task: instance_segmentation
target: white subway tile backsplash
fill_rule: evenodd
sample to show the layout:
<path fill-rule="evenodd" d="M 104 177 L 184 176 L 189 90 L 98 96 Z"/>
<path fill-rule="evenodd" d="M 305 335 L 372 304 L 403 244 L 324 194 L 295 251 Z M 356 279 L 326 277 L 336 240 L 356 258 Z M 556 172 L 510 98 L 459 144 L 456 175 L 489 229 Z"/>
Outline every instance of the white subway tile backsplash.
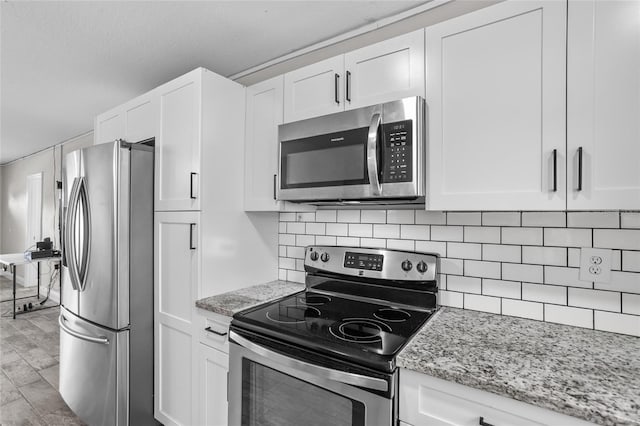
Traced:
<path fill-rule="evenodd" d="M 387 225 L 373 224 L 373 237 L 378 238 L 400 238 L 400 225 Z"/>
<path fill-rule="evenodd" d="M 350 246 L 359 247 L 360 245 L 360 239 L 356 237 L 346 237 L 338 236 L 336 240 L 338 246 Z"/>
<path fill-rule="evenodd" d="M 464 260 L 464 275 L 468 276 L 499 279 L 501 278 L 501 264 L 498 262 L 492 262 L 472 260 Z"/>
<path fill-rule="evenodd" d="M 404 225 L 404 224 L 400 226 L 401 231 L 400 238 L 404 239 L 421 240 L 429 240 L 430 236 L 430 230 L 429 226 L 425 225 Z"/>
<path fill-rule="evenodd" d="M 593 311 L 589 309 L 585 309 L 572 307 L 563 306 L 548 304 L 544 304 L 544 320 L 550 322 L 574 326 L 586 328 L 593 328 Z"/>
<path fill-rule="evenodd" d="M 315 243 L 315 237 L 311 235 L 296 235 L 296 245 L 304 247 L 310 245 L 314 245 Z"/>
<path fill-rule="evenodd" d="M 372 238 L 361 238 L 360 241 L 360 246 L 362 247 L 373 248 L 386 248 L 386 244 L 387 240 L 386 239 Z"/>
<path fill-rule="evenodd" d="M 348 234 L 348 224 L 340 223 L 327 223 L 326 226 L 326 235 L 343 236 L 347 236 Z"/>
<path fill-rule="evenodd" d="M 611 250 L 611 269 L 619 271 L 622 270 L 622 251 L 620 250 Z"/>
<path fill-rule="evenodd" d="M 287 270 L 286 273 L 286 279 L 293 282 L 304 283 L 305 281 L 305 274 L 303 271 L 299 271 Z"/>
<path fill-rule="evenodd" d="M 520 226 L 521 222 L 521 214 L 518 212 L 482 212 L 482 226 Z"/>
<path fill-rule="evenodd" d="M 413 224 L 415 220 L 415 215 L 414 210 L 387 210 L 387 223 L 392 224 Z"/>
<path fill-rule="evenodd" d="M 572 267 L 580 267 L 580 263 L 581 249 L 577 248 L 569 248 L 567 249 L 568 253 L 568 262 L 567 266 Z"/>
<path fill-rule="evenodd" d="M 447 278 L 447 290 L 452 291 L 456 291 L 460 292 L 469 293 L 481 294 L 482 287 L 480 278 L 467 277 L 461 276 L 449 275 Z"/>
<path fill-rule="evenodd" d="M 464 226 L 464 242 L 487 243 L 500 243 L 500 229 L 501 228 L 497 227 Z"/>
<path fill-rule="evenodd" d="M 438 273 L 439 289 L 447 289 L 446 285 L 447 283 L 447 275 L 441 274 L 443 273 Z"/>
<path fill-rule="evenodd" d="M 279 248 L 279 257 L 286 257 L 287 250 L 287 246 L 285 246 L 279 245 L 278 250 Z"/>
<path fill-rule="evenodd" d="M 612 271 L 611 274 L 611 283 L 603 283 L 595 282 L 595 288 L 604 290 L 619 291 L 629 293 L 640 294 L 640 273 Z"/>
<path fill-rule="evenodd" d="M 441 263 L 441 271 L 443 274 L 454 275 L 463 275 L 463 260 L 459 259 L 441 258 L 440 265 Z"/>
<path fill-rule="evenodd" d="M 492 313 L 499 314 L 501 313 L 501 298 L 471 294 L 464 293 L 464 309 L 467 309 Z"/>
<path fill-rule="evenodd" d="M 304 247 L 291 246 L 287 246 L 287 257 L 300 259 L 304 259 L 305 252 Z"/>
<path fill-rule="evenodd" d="M 296 221 L 296 214 L 293 212 L 281 212 L 279 217 L 281 222 L 289 222 Z"/>
<path fill-rule="evenodd" d="M 443 257 L 447 256 L 447 252 L 446 247 L 447 243 L 443 242 L 433 241 L 416 241 L 416 251 L 421 252 L 432 253 L 436 253 Z"/>
<path fill-rule="evenodd" d="M 278 272 L 278 279 L 281 280 L 287 280 L 287 270 L 285 269 L 279 269 Z"/>
<path fill-rule="evenodd" d="M 418 224 L 442 225 L 446 225 L 446 213 L 442 212 L 433 211 L 415 210 L 415 223 Z"/>
<path fill-rule="evenodd" d="M 348 235 L 352 237 L 366 237 L 371 238 L 373 235 L 373 225 L 369 224 L 348 224 Z"/>
<path fill-rule="evenodd" d="M 463 308 L 463 293 L 462 293 L 443 290 L 438 292 L 439 299 L 439 303 L 444 306 L 459 308 Z"/>
<path fill-rule="evenodd" d="M 517 228 L 502 228 L 502 244 L 529 245 L 542 245 L 543 239 L 543 232 L 542 228 Z"/>
<path fill-rule="evenodd" d="M 337 210 L 337 222 L 348 223 L 360 223 L 360 218 L 361 210 Z"/>
<path fill-rule="evenodd" d="M 521 298 L 521 282 L 508 281 L 491 279 L 482 279 L 482 294 L 492 296 L 519 299 Z"/>
<path fill-rule="evenodd" d="M 622 293 L 622 312 L 627 314 L 640 315 L 640 295 L 636 294 L 628 294 Z"/>
<path fill-rule="evenodd" d="M 316 244 L 318 245 L 322 245 L 333 246 L 337 245 L 337 238 L 334 236 L 316 236 Z"/>
<path fill-rule="evenodd" d="M 482 247 L 482 260 L 516 263 L 521 263 L 521 247 L 522 246 L 489 244 L 484 244 Z"/>
<path fill-rule="evenodd" d="M 447 212 L 447 225 L 474 225 L 481 226 L 481 212 Z"/>
<path fill-rule="evenodd" d="M 522 283 L 522 299 L 526 300 L 563 305 L 567 304 L 567 287 L 540 284 Z"/>
<path fill-rule="evenodd" d="M 544 231 L 544 246 L 551 246 L 574 247 L 592 247 L 592 233 L 591 229 L 580 229 L 558 228 L 546 228 Z"/>
<path fill-rule="evenodd" d="M 550 247 L 528 246 L 524 246 L 522 249 L 522 262 L 529 264 L 548 265 L 567 266 L 567 248 L 562 247 Z"/>
<path fill-rule="evenodd" d="M 303 222 L 312 222 L 316 221 L 316 213 L 314 212 L 303 212 L 297 214 L 297 220 Z"/>
<path fill-rule="evenodd" d="M 324 235 L 326 232 L 326 227 L 325 223 L 314 222 L 316 223 L 308 222 L 310 223 L 306 223 L 306 232 L 307 234 L 318 235 Z"/>
<path fill-rule="evenodd" d="M 640 250 L 640 230 L 630 230 L 628 229 L 616 230 L 593 229 L 593 247 L 600 248 L 622 249 L 631 250 Z"/>
<path fill-rule="evenodd" d="M 594 311 L 595 329 L 605 331 L 631 335 L 640 337 L 640 316 L 598 311 Z"/>
<path fill-rule="evenodd" d="M 505 315 L 525 318 L 542 321 L 544 317 L 544 306 L 542 303 L 538 303 L 527 301 L 508 299 L 502 299 L 502 314 Z"/>
<path fill-rule="evenodd" d="M 620 228 L 620 214 L 617 212 L 567 212 L 567 226 L 570 228 Z"/>
<path fill-rule="evenodd" d="M 438 241 L 456 241 L 463 242 L 463 226 L 439 226 L 431 225 L 431 239 Z"/>
<path fill-rule="evenodd" d="M 299 271 L 304 271 L 304 259 L 296 259 L 295 262 L 295 269 Z"/>
<path fill-rule="evenodd" d="M 473 259 L 480 260 L 482 257 L 482 245 L 474 243 L 465 243 L 447 242 L 447 255 L 448 257 L 464 259 Z"/>
<path fill-rule="evenodd" d="M 566 214 L 563 212 L 522 212 L 522 226 L 529 227 L 566 227 Z"/>
<path fill-rule="evenodd" d="M 621 228 L 640 228 L 640 212 L 621 212 Z"/>
<path fill-rule="evenodd" d="M 415 243 L 413 240 L 387 239 L 387 248 L 390 249 L 402 250 L 413 251 L 415 250 Z"/>
<path fill-rule="evenodd" d="M 621 310 L 621 294 L 617 292 L 595 290 L 579 288 L 570 288 L 568 290 L 568 305 L 573 306 L 601 310 L 620 312 Z"/>
<path fill-rule="evenodd" d="M 337 220 L 337 211 L 335 210 L 320 210 L 316 211 L 316 221 L 319 222 L 336 222 Z"/>
<path fill-rule="evenodd" d="M 640 272 L 640 251 L 622 251 L 622 270 L 626 271 L 635 272 Z"/>
<path fill-rule="evenodd" d="M 386 215 L 386 210 L 361 210 L 361 223 L 379 223 L 383 224 L 386 223 L 387 213 Z"/>
<path fill-rule="evenodd" d="M 593 283 L 589 281 L 581 281 L 579 278 L 579 269 L 577 268 L 560 267 L 550 266 L 544 266 L 544 273 L 545 275 L 544 280 L 545 284 L 575 287 L 589 288 L 593 288 Z"/>
<path fill-rule="evenodd" d="M 291 234 L 281 234 L 283 233 L 279 234 L 279 244 L 282 245 L 295 245 L 295 235 Z"/>
<path fill-rule="evenodd" d="M 523 281 L 535 283 L 543 283 L 543 266 L 511 263 L 504 263 L 502 266 L 502 280 Z"/>
<path fill-rule="evenodd" d="M 287 224 L 287 233 L 292 234 L 305 234 L 305 223 L 297 222 L 290 222 L 288 223 Z"/>
<path fill-rule="evenodd" d="M 287 225 L 287 223 L 285 222 L 279 222 L 279 233 L 286 233 Z"/>
<path fill-rule="evenodd" d="M 281 258 L 279 262 L 279 267 L 284 269 L 288 269 L 295 270 L 295 259 L 291 258 Z"/>

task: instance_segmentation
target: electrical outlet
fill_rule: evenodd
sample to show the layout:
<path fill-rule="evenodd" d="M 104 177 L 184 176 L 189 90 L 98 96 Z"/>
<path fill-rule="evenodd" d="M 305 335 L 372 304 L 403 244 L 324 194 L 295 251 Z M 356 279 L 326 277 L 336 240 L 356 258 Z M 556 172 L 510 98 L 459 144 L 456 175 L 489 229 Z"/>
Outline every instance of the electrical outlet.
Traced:
<path fill-rule="evenodd" d="M 583 281 L 606 283 L 611 282 L 611 263 L 612 251 L 605 249 L 582 248 L 581 250 L 579 279 Z"/>

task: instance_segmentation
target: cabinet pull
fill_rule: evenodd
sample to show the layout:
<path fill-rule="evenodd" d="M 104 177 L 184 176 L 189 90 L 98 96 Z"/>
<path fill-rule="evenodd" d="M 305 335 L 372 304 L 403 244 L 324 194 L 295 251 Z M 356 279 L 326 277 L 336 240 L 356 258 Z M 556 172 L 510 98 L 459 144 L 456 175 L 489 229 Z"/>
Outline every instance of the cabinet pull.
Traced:
<path fill-rule="evenodd" d="M 277 176 L 275 173 L 273 176 L 273 199 L 275 202 L 276 198 L 276 186 Z"/>
<path fill-rule="evenodd" d="M 210 326 L 205 328 L 205 331 L 207 331 L 211 333 L 215 334 L 219 336 L 226 336 L 227 334 L 227 332 L 219 332 L 215 330 L 213 330 Z"/>
<path fill-rule="evenodd" d="M 583 168 L 583 148 L 579 147 L 577 151 L 578 155 L 578 178 L 577 191 L 582 191 L 583 187 L 582 188 L 582 183 L 583 177 L 582 179 L 583 172 L 582 174 Z"/>
<path fill-rule="evenodd" d="M 194 176 L 198 175 L 196 174 L 198 173 L 192 172 L 190 174 L 190 198 L 192 199 L 196 199 L 196 197 L 194 194 Z"/>
<path fill-rule="evenodd" d="M 350 71 L 346 71 L 346 84 L 345 97 L 348 102 L 351 102 L 351 95 L 350 91 L 351 91 L 350 87 L 351 79 L 351 75 Z"/>
<path fill-rule="evenodd" d="M 335 73 L 334 78 L 334 99 L 337 105 L 338 104 L 339 106 L 340 102 L 338 97 L 339 95 L 339 88 L 338 90 L 339 84 L 339 79 L 340 77 L 338 73 Z"/>
<path fill-rule="evenodd" d="M 197 248 L 193 245 L 194 243 L 194 229 L 196 225 L 195 223 L 190 223 L 189 243 L 189 245 L 190 250 L 194 250 Z"/>
<path fill-rule="evenodd" d="M 484 417 L 482 416 L 480 416 L 479 421 L 479 425 L 482 426 L 495 426 L 492 424 L 484 421 Z"/>
<path fill-rule="evenodd" d="M 552 190 L 553 192 L 557 192 L 557 149 L 553 149 L 553 186 Z"/>

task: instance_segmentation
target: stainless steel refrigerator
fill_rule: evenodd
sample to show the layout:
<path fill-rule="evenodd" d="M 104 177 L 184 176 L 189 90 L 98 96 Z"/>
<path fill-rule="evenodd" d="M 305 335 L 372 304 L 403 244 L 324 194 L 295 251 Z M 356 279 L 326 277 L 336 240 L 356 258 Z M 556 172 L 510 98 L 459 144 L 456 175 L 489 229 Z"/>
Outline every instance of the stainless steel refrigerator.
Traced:
<path fill-rule="evenodd" d="M 79 418 L 91 425 L 137 425 L 156 424 L 153 417 L 153 173 L 154 155 L 153 146 L 116 141 L 71 152 L 63 160 L 64 211 L 63 236 L 63 260 L 60 325 L 60 367 L 59 390 L 64 400 Z"/>

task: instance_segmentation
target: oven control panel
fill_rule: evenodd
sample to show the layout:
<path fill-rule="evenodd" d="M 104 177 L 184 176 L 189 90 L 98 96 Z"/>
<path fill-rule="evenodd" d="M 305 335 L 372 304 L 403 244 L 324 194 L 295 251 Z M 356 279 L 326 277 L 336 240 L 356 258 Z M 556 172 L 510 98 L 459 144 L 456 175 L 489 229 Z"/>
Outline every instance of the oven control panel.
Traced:
<path fill-rule="evenodd" d="M 305 250 L 305 269 L 308 273 L 310 269 L 335 273 L 346 275 L 384 279 L 408 281 L 436 281 L 439 266 L 437 254 L 413 252 L 408 251 L 334 246 L 308 246 Z"/>

